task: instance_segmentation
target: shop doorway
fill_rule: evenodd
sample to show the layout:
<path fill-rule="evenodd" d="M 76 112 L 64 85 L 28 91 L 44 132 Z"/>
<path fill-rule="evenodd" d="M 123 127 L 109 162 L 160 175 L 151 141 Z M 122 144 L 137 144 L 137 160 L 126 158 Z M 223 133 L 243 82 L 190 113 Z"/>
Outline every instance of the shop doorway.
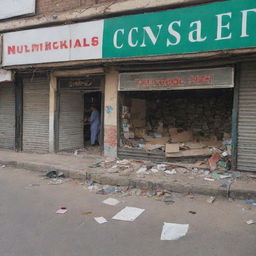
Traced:
<path fill-rule="evenodd" d="M 58 89 L 58 105 L 57 109 L 58 115 L 56 127 L 56 152 L 69 152 L 82 154 L 83 153 L 95 153 L 100 154 L 102 153 L 103 129 L 103 104 L 102 77 L 77 78 L 60 79 Z M 91 145 L 91 127 L 92 123 L 90 121 L 93 109 L 97 114 L 98 123 L 97 124 L 98 132 L 96 140 L 94 141 L 94 145 Z"/>

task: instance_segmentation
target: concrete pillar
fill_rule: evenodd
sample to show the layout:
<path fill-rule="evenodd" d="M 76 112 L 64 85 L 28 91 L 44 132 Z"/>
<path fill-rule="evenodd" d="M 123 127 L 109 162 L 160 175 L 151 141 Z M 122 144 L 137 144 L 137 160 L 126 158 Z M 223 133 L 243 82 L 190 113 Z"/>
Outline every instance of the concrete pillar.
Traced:
<path fill-rule="evenodd" d="M 117 120 L 118 96 L 118 75 L 119 75 L 118 71 L 114 70 L 115 69 L 111 69 L 106 72 L 105 87 L 105 91 L 104 122 L 104 155 L 107 157 L 117 158 L 117 126 L 118 118 Z"/>
<path fill-rule="evenodd" d="M 57 92 L 57 78 L 52 74 L 51 74 L 50 78 L 50 82 L 49 101 L 49 152 L 54 153 L 55 151 L 55 116 L 56 106 L 56 102 L 57 96 L 56 98 Z"/>

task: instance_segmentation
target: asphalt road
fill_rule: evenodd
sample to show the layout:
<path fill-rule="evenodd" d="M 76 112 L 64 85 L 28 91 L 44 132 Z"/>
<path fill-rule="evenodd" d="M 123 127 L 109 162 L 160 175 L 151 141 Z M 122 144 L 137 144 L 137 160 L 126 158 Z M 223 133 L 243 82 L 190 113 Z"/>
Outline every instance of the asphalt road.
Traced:
<path fill-rule="evenodd" d="M 197 196 L 191 199 L 182 195 L 174 195 L 175 204 L 167 205 L 152 198 L 131 196 L 127 197 L 111 196 L 122 202 L 116 206 L 108 206 L 101 202 L 109 196 L 96 195 L 75 182 L 69 182 L 59 185 L 49 185 L 47 180 L 42 179 L 38 173 L 8 168 L 0 168 L 0 256 L 7 256 L 150 256 L 243 256 L 256 256 L 256 224 L 250 225 L 246 224 L 247 220 L 252 219 L 256 220 L 256 207 L 250 207 L 242 201 L 230 201 L 218 199 L 212 204 L 206 203 L 207 197 Z M 176 241 L 160 241 L 163 222 L 189 224 L 189 230 L 186 236 Z M 110 220 L 113 215 L 126 206 L 140 207 L 146 210 L 133 222 Z M 105 216 L 109 223 L 101 224 L 96 223 L 94 217 Z M 68 213 L 61 215 L 56 215 L 56 210 L 63 206 L 68 207 Z M 81 214 L 84 212 L 93 212 L 88 215 Z M 188 213 L 193 210 L 196 214 Z"/>

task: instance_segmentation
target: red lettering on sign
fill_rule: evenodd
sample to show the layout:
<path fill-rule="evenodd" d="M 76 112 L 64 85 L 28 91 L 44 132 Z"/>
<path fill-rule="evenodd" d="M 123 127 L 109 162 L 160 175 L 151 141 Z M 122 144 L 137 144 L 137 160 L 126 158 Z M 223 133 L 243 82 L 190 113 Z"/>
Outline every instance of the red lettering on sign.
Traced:
<path fill-rule="evenodd" d="M 16 54 L 16 47 L 14 46 L 8 46 L 8 55 L 15 54 Z"/>
<path fill-rule="evenodd" d="M 189 84 L 199 84 L 197 85 L 206 84 L 212 84 L 214 80 L 214 75 L 212 74 L 207 74 L 205 75 L 193 75 L 189 77 Z"/>

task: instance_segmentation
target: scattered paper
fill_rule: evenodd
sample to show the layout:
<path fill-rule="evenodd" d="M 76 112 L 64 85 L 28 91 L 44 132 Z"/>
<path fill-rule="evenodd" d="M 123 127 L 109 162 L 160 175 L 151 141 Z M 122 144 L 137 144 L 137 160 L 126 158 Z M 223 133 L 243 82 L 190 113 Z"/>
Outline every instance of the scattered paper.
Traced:
<path fill-rule="evenodd" d="M 132 207 L 125 207 L 124 209 L 119 212 L 113 217 L 111 218 L 117 220 L 130 221 L 134 221 L 137 217 L 143 213 L 145 209 L 143 209 Z"/>
<path fill-rule="evenodd" d="M 249 220 L 245 222 L 249 225 L 254 224 L 256 224 L 256 222 L 253 220 Z"/>
<path fill-rule="evenodd" d="M 96 217 L 94 218 L 97 223 L 102 224 L 107 222 L 107 220 L 103 217 Z"/>
<path fill-rule="evenodd" d="M 67 208 L 63 207 L 59 209 L 56 211 L 56 214 L 64 214 L 68 211 Z"/>
<path fill-rule="evenodd" d="M 109 198 L 105 200 L 104 199 L 103 203 L 109 205 L 114 206 L 120 203 L 117 199 L 111 198 Z"/>
<path fill-rule="evenodd" d="M 208 200 L 207 198 L 207 202 L 210 204 L 211 204 L 215 201 L 215 197 L 213 196 L 211 196 Z"/>
<path fill-rule="evenodd" d="M 166 170 L 164 171 L 167 175 L 168 174 L 172 175 L 177 173 L 175 169 L 171 170 Z"/>
<path fill-rule="evenodd" d="M 184 224 L 168 223 L 164 223 L 161 236 L 161 240 L 177 240 L 186 235 L 188 231 L 189 227 L 189 225 L 188 224 Z"/>
<path fill-rule="evenodd" d="M 209 178 L 205 177 L 207 178 L 204 178 L 204 180 L 209 181 L 216 181 L 213 179 Z"/>

